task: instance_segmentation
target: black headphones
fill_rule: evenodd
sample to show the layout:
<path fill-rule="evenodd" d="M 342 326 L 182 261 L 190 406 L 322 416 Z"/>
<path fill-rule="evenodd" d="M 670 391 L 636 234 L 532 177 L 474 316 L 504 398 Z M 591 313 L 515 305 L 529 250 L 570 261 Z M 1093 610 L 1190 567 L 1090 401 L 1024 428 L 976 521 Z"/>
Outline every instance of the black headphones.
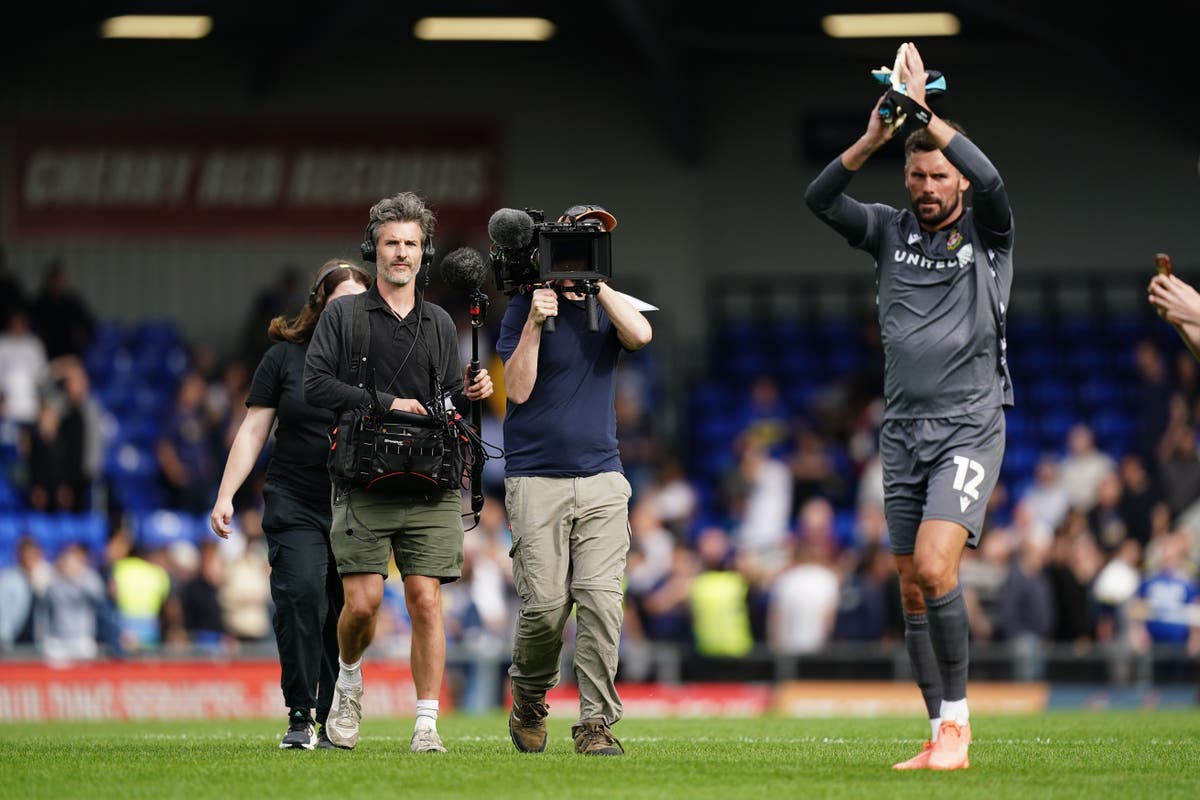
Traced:
<path fill-rule="evenodd" d="M 309 306 L 314 309 L 318 307 L 320 299 L 319 296 L 320 288 L 327 277 L 332 273 L 340 269 L 347 269 L 355 271 L 367 278 L 369 283 L 370 277 L 368 273 L 357 266 L 347 262 L 339 262 L 326 268 L 319 273 L 312 286 L 308 299 Z"/>
<path fill-rule="evenodd" d="M 376 245 L 372 232 L 372 223 L 369 222 L 364 233 L 364 238 L 360 246 L 360 254 L 364 262 L 375 263 L 377 258 Z M 420 268 L 426 268 L 431 267 L 435 252 L 433 237 L 429 237 L 422 245 L 422 258 Z"/>

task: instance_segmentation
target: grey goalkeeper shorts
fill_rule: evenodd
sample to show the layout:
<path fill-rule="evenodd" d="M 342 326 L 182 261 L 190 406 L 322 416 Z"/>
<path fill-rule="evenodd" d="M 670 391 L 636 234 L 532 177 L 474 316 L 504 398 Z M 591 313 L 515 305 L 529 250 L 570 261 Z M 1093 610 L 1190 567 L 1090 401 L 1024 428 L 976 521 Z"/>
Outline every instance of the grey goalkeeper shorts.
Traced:
<path fill-rule="evenodd" d="M 974 548 L 978 545 L 990 496 L 997 483 L 1005 449 L 1005 417 L 1003 408 L 991 408 L 967 416 L 939 419 L 907 419 L 885 420 L 879 433 L 885 496 L 885 512 L 891 549 L 896 555 L 908 555 L 914 552 L 918 528 L 923 520 L 934 519 L 959 523 L 969 532 L 968 546 Z"/>

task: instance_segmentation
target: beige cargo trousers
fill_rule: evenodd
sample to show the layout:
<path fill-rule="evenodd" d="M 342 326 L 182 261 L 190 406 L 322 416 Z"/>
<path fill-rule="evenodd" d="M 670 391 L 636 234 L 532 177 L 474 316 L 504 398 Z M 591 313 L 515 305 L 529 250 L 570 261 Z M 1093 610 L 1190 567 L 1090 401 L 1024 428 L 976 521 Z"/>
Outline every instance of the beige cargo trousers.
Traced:
<path fill-rule="evenodd" d="M 564 628 L 574 605 L 576 615 L 574 669 L 580 697 L 580 720 L 602 718 L 610 726 L 622 717 L 622 706 L 615 687 L 623 607 L 623 580 L 630 539 L 628 508 L 632 488 L 621 472 L 606 472 L 586 477 L 507 477 L 505 502 L 512 531 L 511 554 L 515 587 L 521 602 L 510 671 L 514 689 L 526 697 L 539 698 L 558 683 Z"/>

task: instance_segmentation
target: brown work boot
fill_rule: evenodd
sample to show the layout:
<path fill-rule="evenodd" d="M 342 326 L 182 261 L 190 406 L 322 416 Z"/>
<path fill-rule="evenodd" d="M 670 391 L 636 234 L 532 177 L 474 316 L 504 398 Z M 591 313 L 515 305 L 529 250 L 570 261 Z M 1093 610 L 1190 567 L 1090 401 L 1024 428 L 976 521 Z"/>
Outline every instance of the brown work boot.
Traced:
<path fill-rule="evenodd" d="M 537 697 L 527 697 L 513 686 L 513 704 L 509 719 L 510 736 L 517 749 L 522 752 L 543 752 L 546 746 L 547 734 L 546 718 L 548 714 L 548 706 L 544 700 L 544 695 Z"/>
<path fill-rule="evenodd" d="M 575 752 L 583 755 L 593 755 L 616 756 L 623 755 L 624 751 L 620 743 L 612 734 L 609 726 L 603 719 L 598 717 L 583 720 L 572 727 L 572 732 Z"/>

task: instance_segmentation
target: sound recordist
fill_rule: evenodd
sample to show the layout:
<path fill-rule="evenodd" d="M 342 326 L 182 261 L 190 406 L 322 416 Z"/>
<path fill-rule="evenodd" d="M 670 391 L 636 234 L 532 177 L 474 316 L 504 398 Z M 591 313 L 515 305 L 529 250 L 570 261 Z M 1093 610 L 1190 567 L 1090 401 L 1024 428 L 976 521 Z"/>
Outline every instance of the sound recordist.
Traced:
<path fill-rule="evenodd" d="M 342 414 L 377 404 L 386 409 L 417 415 L 446 413 L 448 402 L 463 406 L 493 394 L 491 377 L 481 369 L 468 384 L 464 365 L 459 364 L 458 335 L 447 311 L 426 300 L 416 281 L 421 271 L 427 283 L 433 256 L 434 213 L 418 195 L 405 191 L 374 204 L 361 248 L 363 260 L 377 263 L 376 285 L 361 297 L 331 304 L 317 327 L 306 359 L 305 394 L 307 402 Z M 345 591 L 345 605 L 339 622 L 340 668 L 327 728 L 333 744 L 352 749 L 359 738 L 363 694 L 362 657 L 372 638 L 391 555 L 401 572 L 407 609 L 412 623 L 411 664 L 417 699 L 417 716 L 410 747 L 413 752 L 444 752 L 437 729 L 438 701 L 444 672 L 446 647 L 441 608 L 440 584 L 460 578 L 463 557 L 463 528 L 460 491 L 436 488 L 415 494 L 399 484 L 383 481 L 369 486 L 334 486 L 331 541 Z M 367 331 L 363 336 L 360 323 L 365 316 Z"/>

